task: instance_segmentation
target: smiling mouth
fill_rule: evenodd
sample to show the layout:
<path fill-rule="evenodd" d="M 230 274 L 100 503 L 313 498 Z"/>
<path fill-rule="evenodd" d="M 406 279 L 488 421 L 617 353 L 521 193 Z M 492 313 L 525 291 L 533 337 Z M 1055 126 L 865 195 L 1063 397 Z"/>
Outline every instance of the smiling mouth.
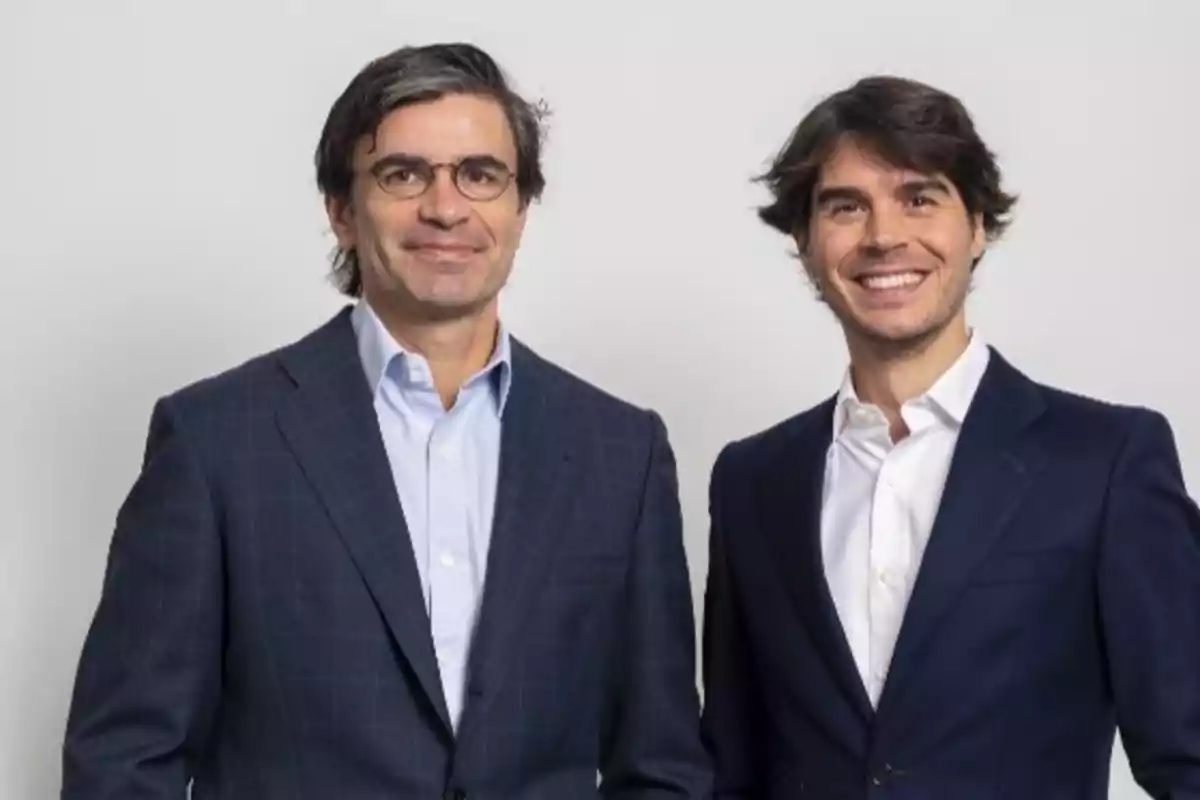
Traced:
<path fill-rule="evenodd" d="M 463 244 L 423 244 L 409 245 L 404 249 L 426 252 L 465 253 L 475 252 L 476 248 Z"/>
<path fill-rule="evenodd" d="M 476 248 L 465 245 L 454 245 L 428 244 L 406 247 L 407 251 L 426 263 L 450 266 L 458 266 L 465 265 L 473 261 L 479 252 Z"/>
<path fill-rule="evenodd" d="M 907 271 L 898 273 L 878 274 L 868 274 L 859 276 L 854 279 L 857 284 L 870 291 L 885 291 L 914 288 L 924 281 L 928 273 L 917 271 Z"/>

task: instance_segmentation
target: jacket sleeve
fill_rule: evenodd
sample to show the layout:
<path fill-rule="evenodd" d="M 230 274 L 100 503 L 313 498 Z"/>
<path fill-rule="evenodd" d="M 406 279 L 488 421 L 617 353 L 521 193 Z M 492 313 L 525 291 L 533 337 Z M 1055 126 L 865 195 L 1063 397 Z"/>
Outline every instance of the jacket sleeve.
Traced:
<path fill-rule="evenodd" d="M 1200 513 L 1185 489 L 1173 436 L 1167 420 L 1156 412 L 1136 410 L 1124 448 L 1113 470 L 1107 501 L 1098 568 L 1100 614 L 1119 727 L 1135 780 L 1153 797 L 1165 800 L 1200 800 Z"/>
<path fill-rule="evenodd" d="M 141 472 L 118 513 L 100 599 L 79 662 L 64 740 L 61 795 L 64 800 L 184 800 L 193 766 L 208 736 L 219 692 L 223 610 L 221 549 L 213 500 L 195 448 L 168 401 L 160 400 L 153 410 Z"/>
<path fill-rule="evenodd" d="M 762 752 L 762 717 L 749 658 L 749 650 L 729 561 L 727 530 L 722 513 L 729 459 L 728 448 L 718 458 L 711 477 L 709 495 L 710 528 L 709 545 L 709 569 L 705 593 L 702 654 L 705 695 L 702 730 L 705 744 L 714 765 L 714 797 L 720 800 L 753 800 L 761 795 L 761 774 L 756 757 Z"/>
<path fill-rule="evenodd" d="M 623 800 L 699 800 L 709 797 L 710 770 L 699 736 L 699 707 L 695 650 L 696 631 L 690 579 L 683 540 L 681 513 L 674 456 L 661 418 L 651 413 L 649 458 L 627 583 L 625 614 L 621 624 L 625 633 L 625 648 L 618 668 L 613 704 L 603 736 L 601 796 Z"/>

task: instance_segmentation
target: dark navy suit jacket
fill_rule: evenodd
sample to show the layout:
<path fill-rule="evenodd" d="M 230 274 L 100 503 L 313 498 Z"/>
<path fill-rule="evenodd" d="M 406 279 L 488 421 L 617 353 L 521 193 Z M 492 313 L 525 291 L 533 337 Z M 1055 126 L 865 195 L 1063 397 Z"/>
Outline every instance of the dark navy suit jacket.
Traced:
<path fill-rule="evenodd" d="M 183 800 L 190 779 L 195 800 L 437 800 L 568 800 L 598 797 L 597 773 L 603 773 L 606 797 L 701 799 L 710 787 L 707 761 L 700 741 L 693 618 L 672 451 L 659 417 L 611 398 L 513 343 L 513 381 L 503 424 L 496 516 L 480 619 L 471 651 L 467 703 L 457 736 L 449 723 L 415 562 L 346 309 L 302 341 L 159 400 L 153 412 L 143 470 L 118 515 L 100 604 L 83 651 L 66 733 L 63 796 L 69 800 Z"/>
<path fill-rule="evenodd" d="M 1106 404 L 1051 389 L 1024 377 L 995 352 L 962 428 L 938 516 L 910 601 L 878 708 L 873 710 L 857 672 L 824 576 L 819 527 L 825 456 L 832 437 L 833 398 L 763 433 L 725 447 L 715 466 L 711 486 L 712 535 L 703 652 L 706 696 L 703 731 L 716 765 L 716 797 L 743 800 L 886 798 L 897 800 L 1093 800 L 1106 799 L 1114 732 L 1119 729 L 1137 781 L 1155 798 L 1200 799 L 1200 514 L 1185 490 L 1171 429 L 1158 412 Z"/>

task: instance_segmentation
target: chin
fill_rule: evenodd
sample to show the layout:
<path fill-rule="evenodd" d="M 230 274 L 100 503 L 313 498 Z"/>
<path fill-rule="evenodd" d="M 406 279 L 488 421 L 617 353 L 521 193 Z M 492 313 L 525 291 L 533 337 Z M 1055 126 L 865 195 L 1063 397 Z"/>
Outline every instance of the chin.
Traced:
<path fill-rule="evenodd" d="M 417 302 L 423 305 L 445 307 L 460 307 L 476 305 L 482 300 L 485 293 L 481 287 L 465 285 L 464 281 L 442 281 L 414 287 L 410 293 Z"/>
<path fill-rule="evenodd" d="M 901 349 L 919 346 L 937 337 L 944 327 L 924 320 L 918 322 L 897 320 L 890 321 L 874 320 L 858 318 L 854 320 L 851 327 L 863 338 L 873 343 Z"/>
<path fill-rule="evenodd" d="M 491 301 L 491 297 L 469 296 L 426 295 L 416 297 L 416 305 L 421 309 L 422 315 L 431 320 L 450 320 L 459 319 L 477 314 L 484 310 Z"/>

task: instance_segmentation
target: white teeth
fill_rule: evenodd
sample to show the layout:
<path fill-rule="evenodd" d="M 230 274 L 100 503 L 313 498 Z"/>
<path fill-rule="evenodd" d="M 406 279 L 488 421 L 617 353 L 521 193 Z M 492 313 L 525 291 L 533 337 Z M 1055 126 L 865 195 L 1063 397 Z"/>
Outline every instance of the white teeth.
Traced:
<path fill-rule="evenodd" d="M 923 278 L 922 274 L 915 272 L 893 274 L 865 277 L 861 281 L 866 288 L 874 290 L 881 290 L 892 289 L 910 286 L 920 283 Z"/>

